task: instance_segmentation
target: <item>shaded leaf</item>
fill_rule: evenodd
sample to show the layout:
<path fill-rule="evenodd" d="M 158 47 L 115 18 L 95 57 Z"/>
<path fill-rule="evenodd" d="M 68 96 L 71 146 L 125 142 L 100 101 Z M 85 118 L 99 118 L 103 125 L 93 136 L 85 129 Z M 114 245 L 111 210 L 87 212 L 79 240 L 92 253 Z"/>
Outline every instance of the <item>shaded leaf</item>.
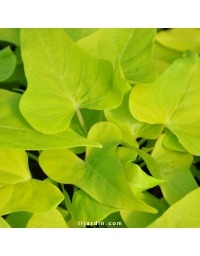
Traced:
<path fill-rule="evenodd" d="M 187 152 L 184 148 L 180 143 L 178 140 L 178 138 L 171 132 L 167 129 L 165 129 L 166 133 L 166 134 L 163 140 L 163 146 L 168 149 L 175 151 L 184 152 L 186 153 Z"/>
<path fill-rule="evenodd" d="M 0 50 L 0 82 L 3 81 L 4 81 L 9 78 L 14 71 L 16 63 L 16 58 L 14 54 L 11 50 L 10 47 L 7 47 L 2 50 Z"/>
<path fill-rule="evenodd" d="M 91 34 L 98 30 L 98 28 L 63 28 L 63 29 L 75 42 L 82 38 Z"/>
<path fill-rule="evenodd" d="M 135 160 L 137 156 L 137 152 L 136 152 L 131 149 L 123 147 L 118 147 L 117 150 L 117 154 L 119 158 L 123 165 L 127 163 L 131 162 Z"/>
<path fill-rule="evenodd" d="M 20 29 L 18 28 L 0 28 L 0 41 L 4 41 L 12 43 L 18 46 L 20 45 Z"/>
<path fill-rule="evenodd" d="M 153 65 L 152 56 L 152 51 L 153 41 L 156 34 L 156 29 L 134 28 L 103 28 L 105 29 L 100 29 L 91 35 L 81 39 L 78 43 L 84 50 L 91 54 L 100 59 L 108 60 L 114 64 L 115 62 L 116 56 L 119 56 L 122 70 L 127 80 L 129 80 L 134 83 L 139 82 L 147 83 L 152 82 L 156 79 L 156 73 Z"/>
<path fill-rule="evenodd" d="M 33 214 L 34 213 L 29 212 L 21 211 L 20 212 L 16 212 L 9 214 L 6 218 L 6 220 L 11 227 L 14 228 L 26 228 L 26 226 L 29 220 Z"/>
<path fill-rule="evenodd" d="M 128 228 L 144 228 L 161 216 L 167 209 L 169 207 L 165 200 L 161 199 L 159 199 L 151 195 L 151 196 L 142 193 L 139 197 L 147 203 L 158 210 L 158 213 L 156 214 L 147 213 L 138 211 L 121 210 L 120 213 L 123 220 Z"/>
<path fill-rule="evenodd" d="M 160 185 L 162 192 L 166 200 L 170 205 L 175 203 L 187 194 L 198 187 L 198 186 L 190 171 L 190 167 L 193 161 L 193 158 L 191 154 L 173 151 L 163 148 L 163 142 L 165 135 L 163 134 L 157 142 L 151 156 L 156 160 L 161 170 L 155 174 L 154 173 L 154 177 L 165 180 L 165 183 Z"/>
<path fill-rule="evenodd" d="M 73 116 L 78 109 L 86 108 L 99 110 L 115 108 L 122 102 L 122 94 L 119 82 L 124 79 L 120 77 L 120 67 L 117 61 L 115 71 L 110 63 L 103 60 L 99 60 L 91 56 L 85 52 L 69 38 L 65 32 L 61 29 L 21 29 L 21 44 L 22 58 L 24 62 L 25 73 L 28 81 L 28 88 L 22 97 L 20 104 L 20 110 L 22 114 L 31 125 L 37 130 L 44 133 L 51 134 L 64 131 L 69 125 Z"/>

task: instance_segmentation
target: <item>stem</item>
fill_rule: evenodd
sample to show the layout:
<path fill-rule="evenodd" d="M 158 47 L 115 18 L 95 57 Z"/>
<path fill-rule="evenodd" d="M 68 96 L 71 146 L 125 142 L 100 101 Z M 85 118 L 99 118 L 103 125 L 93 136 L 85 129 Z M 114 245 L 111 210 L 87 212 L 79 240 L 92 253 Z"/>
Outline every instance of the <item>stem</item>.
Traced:
<path fill-rule="evenodd" d="M 86 135 L 87 135 L 88 131 L 87 132 L 87 128 L 85 124 L 81 113 L 78 107 L 76 110 L 76 111 L 78 118 L 82 128 Z"/>
<path fill-rule="evenodd" d="M 139 146 L 140 146 L 147 140 L 143 138 L 144 139 L 142 139 L 138 142 Z"/>
<path fill-rule="evenodd" d="M 143 162 L 138 166 L 141 168 L 145 166 L 146 164 L 147 163 Z"/>
<path fill-rule="evenodd" d="M 28 152 L 26 152 L 28 156 L 29 157 L 38 162 L 38 157 L 37 157 L 34 155 Z"/>

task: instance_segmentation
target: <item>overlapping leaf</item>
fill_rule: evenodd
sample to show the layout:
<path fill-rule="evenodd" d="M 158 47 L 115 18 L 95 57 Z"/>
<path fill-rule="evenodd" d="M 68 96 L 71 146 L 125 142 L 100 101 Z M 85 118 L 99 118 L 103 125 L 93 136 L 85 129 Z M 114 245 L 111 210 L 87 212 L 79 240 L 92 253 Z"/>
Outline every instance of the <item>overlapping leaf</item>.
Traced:
<path fill-rule="evenodd" d="M 186 58 L 178 59 L 158 78 L 158 79 L 154 84 L 146 85 L 136 85 L 132 90 L 130 98 L 130 110 L 133 116 L 140 121 L 155 124 L 163 124 L 176 135 L 179 141 L 187 151 L 195 155 L 200 155 L 200 117 L 199 113 L 200 105 L 200 92 L 199 88 L 200 80 L 200 64 L 198 55 L 188 50 Z"/>
<path fill-rule="evenodd" d="M 152 53 L 153 41 L 156 34 L 156 29 L 134 28 L 127 28 L 119 29 L 103 28 L 105 29 L 100 29 L 91 35 L 81 39 L 78 43 L 84 50 L 98 58 L 108 60 L 114 64 L 117 55 L 119 57 L 123 72 L 126 78 L 127 79 L 134 83 L 139 82 L 147 83 L 152 82 L 156 79 L 156 74 L 152 59 Z"/>
<path fill-rule="evenodd" d="M 43 182 L 35 179 L 30 179 L 32 180 L 27 181 L 0 187 L 0 216 L 5 215 L 9 213 L 20 211 L 41 212 L 47 212 L 53 209 L 59 205 L 64 198 L 62 193 L 53 185 L 47 182 Z"/>
<path fill-rule="evenodd" d="M 9 224 L 1 217 L 0 218 L 0 228 L 10 228 Z"/>
<path fill-rule="evenodd" d="M 144 228 L 146 227 L 158 218 L 167 210 L 168 206 L 168 205 L 164 199 L 159 199 L 151 195 L 143 194 L 142 192 L 139 197 L 147 203 L 158 210 L 158 213 L 156 214 L 147 213 L 139 211 L 137 211 L 121 210 L 120 213 L 121 215 L 123 220 L 128 228 Z"/>
<path fill-rule="evenodd" d="M 174 28 L 176 29 L 171 29 L 163 31 L 162 31 L 157 35 L 156 40 L 160 43 L 165 46 L 179 51 L 183 51 L 183 52 L 189 49 L 190 49 L 197 52 L 199 55 L 200 51 L 200 43 L 199 45 L 200 39 L 200 29 L 198 28 Z"/>
<path fill-rule="evenodd" d="M 0 28 L 0 41 L 4 41 L 12 43 L 19 46 L 20 44 L 20 29 L 18 28 Z"/>
<path fill-rule="evenodd" d="M 98 222 L 102 220 L 112 213 L 118 211 L 119 211 L 119 209 L 111 207 L 101 204 L 95 200 L 90 196 L 82 190 L 79 190 L 74 193 L 72 201 L 73 210 L 74 212 L 74 216 L 75 220 L 79 221 L 94 222 Z"/>
<path fill-rule="evenodd" d="M 51 210 L 51 211 L 43 213 L 34 213 L 29 220 L 27 224 L 27 228 L 68 228 L 68 227 L 60 212 L 56 209 Z"/>
<path fill-rule="evenodd" d="M 198 188 L 188 194 L 183 198 L 179 201 L 170 207 L 163 215 L 148 226 L 148 228 L 199 228 L 200 226 L 200 217 L 199 219 L 200 211 L 200 188 Z"/>
<path fill-rule="evenodd" d="M 11 50 L 10 47 L 7 47 L 2 50 L 0 50 L 0 82 L 3 81 L 4 81 L 10 77 L 13 72 L 15 68 L 16 62 L 16 58 L 14 54 Z"/>
<path fill-rule="evenodd" d="M 117 108 L 112 110 L 107 110 L 105 111 L 105 115 L 108 121 L 115 123 L 122 131 L 124 137 L 124 141 L 134 146 L 138 146 L 137 145 L 136 139 L 142 137 L 148 139 L 155 139 L 159 137 L 163 129 L 163 125 L 155 124 L 156 125 L 147 124 L 149 123 L 140 122 L 131 115 L 129 108 L 129 100 L 130 92 L 127 92 L 124 97 L 122 104 Z"/>
<path fill-rule="evenodd" d="M 1 149 L 16 149 L 37 150 L 42 149 L 63 148 L 67 148 L 71 147 L 91 145 L 92 146 L 100 146 L 98 143 L 92 142 L 85 138 L 80 136 L 73 131 L 69 128 L 65 131 L 61 133 L 53 135 L 46 135 L 35 130 L 30 126 L 22 116 L 18 109 L 21 96 L 18 94 L 3 90 L 0 89 L 0 145 Z"/>
<path fill-rule="evenodd" d="M 0 187 L 4 186 L 5 185 L 12 184 L 20 182 L 27 180 L 31 178 L 31 174 L 29 170 L 28 163 L 28 158 L 26 152 L 22 150 L 0 150 L 0 178 Z"/>
<path fill-rule="evenodd" d="M 86 160 L 84 161 L 79 158 L 69 150 L 49 150 L 42 152 L 39 158 L 39 162 L 43 170 L 46 174 L 57 182 L 76 185 L 82 189 L 97 201 L 108 206 L 127 209 L 137 209 L 137 210 L 154 212 L 154 209 L 145 204 L 133 194 L 127 183 L 123 167 L 116 154 L 116 146 L 123 140 L 121 132 L 114 124 L 107 122 L 100 122 L 92 127 L 89 132 L 88 137 L 89 139 L 93 139 L 103 144 L 103 149 L 97 150 L 87 146 L 86 153 Z"/>
<path fill-rule="evenodd" d="M 91 34 L 98 30 L 97 28 L 63 28 L 63 29 L 75 42 L 82 38 Z"/>
<path fill-rule="evenodd" d="M 160 171 L 153 175 L 156 177 L 165 180 L 165 183 L 160 185 L 162 192 L 165 198 L 170 205 L 175 203 L 187 194 L 198 187 L 198 185 L 192 175 L 190 171 L 190 167 L 192 163 L 193 159 L 192 155 L 187 153 L 178 152 L 166 149 L 163 146 L 163 140 L 165 137 L 164 133 L 157 142 L 155 147 L 152 153 L 152 157 L 156 160 L 160 168 Z"/>
<path fill-rule="evenodd" d="M 22 97 L 20 104 L 20 110 L 26 119 L 35 129 L 48 134 L 58 133 L 64 131 L 69 125 L 74 113 L 79 111 L 79 108 L 87 108 L 99 110 L 115 108 L 120 105 L 122 98 L 122 93 L 120 87 L 119 81 L 124 80 L 121 76 L 120 67 L 118 62 L 116 62 L 115 70 L 113 70 L 112 64 L 106 61 L 96 59 L 85 52 L 69 38 L 65 32 L 61 29 L 22 29 L 21 34 L 21 50 L 25 68 L 25 72 L 28 82 L 28 88 Z"/>

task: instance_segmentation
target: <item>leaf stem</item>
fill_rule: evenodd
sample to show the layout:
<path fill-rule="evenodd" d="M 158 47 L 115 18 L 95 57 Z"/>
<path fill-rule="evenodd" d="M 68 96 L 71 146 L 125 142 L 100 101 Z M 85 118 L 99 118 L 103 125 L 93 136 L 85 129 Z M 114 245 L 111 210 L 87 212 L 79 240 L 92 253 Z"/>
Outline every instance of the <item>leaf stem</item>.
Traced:
<path fill-rule="evenodd" d="M 139 145 L 140 146 L 147 140 L 143 138 L 141 139 L 140 139 L 138 143 Z"/>
<path fill-rule="evenodd" d="M 81 113 L 78 107 L 76 110 L 76 111 L 80 124 L 82 128 L 86 135 L 87 135 L 88 131 L 87 132 L 87 128 L 84 121 Z"/>
<path fill-rule="evenodd" d="M 28 156 L 29 157 L 38 162 L 38 157 L 28 152 L 26 152 Z"/>

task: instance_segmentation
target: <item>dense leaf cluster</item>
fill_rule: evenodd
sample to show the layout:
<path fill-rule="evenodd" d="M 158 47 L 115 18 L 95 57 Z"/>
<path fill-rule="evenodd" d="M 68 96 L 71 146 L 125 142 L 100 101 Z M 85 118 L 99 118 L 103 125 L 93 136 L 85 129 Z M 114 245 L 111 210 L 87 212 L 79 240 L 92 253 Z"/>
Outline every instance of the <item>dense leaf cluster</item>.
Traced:
<path fill-rule="evenodd" d="M 200 189 L 198 184 L 200 180 L 200 65 L 199 57 L 200 49 L 200 29 L 177 29 L 161 30 L 140 28 L 116 29 L 96 29 L 0 29 L 0 227 L 21 227 L 34 228 L 53 227 L 57 228 L 108 227 L 200 227 Z"/>

